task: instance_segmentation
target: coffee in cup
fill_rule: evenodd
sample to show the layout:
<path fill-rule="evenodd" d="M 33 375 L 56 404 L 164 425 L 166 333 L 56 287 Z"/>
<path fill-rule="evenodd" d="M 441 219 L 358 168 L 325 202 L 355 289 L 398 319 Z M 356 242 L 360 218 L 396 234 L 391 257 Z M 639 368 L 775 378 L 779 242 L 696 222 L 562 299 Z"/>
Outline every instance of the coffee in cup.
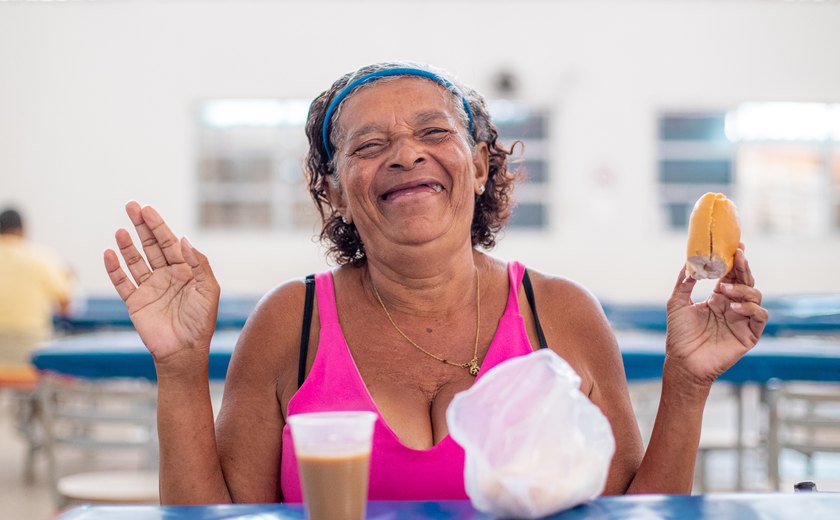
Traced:
<path fill-rule="evenodd" d="M 321 412 L 292 415 L 289 419 L 307 515 L 310 520 L 361 520 L 365 517 L 373 427 L 377 417 L 372 411 L 349 411 L 345 412 Z"/>

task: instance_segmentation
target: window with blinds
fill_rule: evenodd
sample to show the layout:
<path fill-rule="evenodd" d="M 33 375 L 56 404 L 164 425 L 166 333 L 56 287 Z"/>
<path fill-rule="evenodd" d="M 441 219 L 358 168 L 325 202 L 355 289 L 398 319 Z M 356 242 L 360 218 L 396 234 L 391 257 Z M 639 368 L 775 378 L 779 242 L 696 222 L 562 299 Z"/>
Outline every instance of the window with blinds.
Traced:
<path fill-rule="evenodd" d="M 661 197 L 667 227 L 673 229 L 683 229 L 687 227 L 689 215 L 697 199 L 706 192 L 720 192 L 732 197 L 733 175 L 733 148 L 725 133 L 726 112 L 714 113 L 667 113 L 660 116 L 658 128 L 658 166 Z"/>
<path fill-rule="evenodd" d="M 695 200 L 706 191 L 723 192 L 738 204 L 743 229 L 767 235 L 823 236 L 840 231 L 840 104 L 808 103 L 745 103 L 729 111 L 704 112 L 671 112 L 660 115 L 658 123 L 658 163 L 659 183 L 667 228 L 684 229 Z"/>
<path fill-rule="evenodd" d="M 198 142 L 198 221 L 201 228 L 208 230 L 222 230 L 313 231 L 317 220 L 317 214 L 305 184 L 302 165 L 307 145 L 304 128 L 309 102 L 303 100 L 243 99 L 206 100 L 201 106 Z"/>
<path fill-rule="evenodd" d="M 499 100 L 489 103 L 491 117 L 498 130 L 500 139 L 504 146 L 509 147 L 516 141 L 521 141 L 524 146 L 517 146 L 514 155 L 509 158 L 509 168 L 523 174 L 523 178 L 515 188 L 515 206 L 508 226 L 513 230 L 520 229 L 540 230 L 548 227 L 548 199 L 550 175 L 549 160 L 549 117 L 547 112 L 530 107 L 521 102 L 504 100 Z"/>

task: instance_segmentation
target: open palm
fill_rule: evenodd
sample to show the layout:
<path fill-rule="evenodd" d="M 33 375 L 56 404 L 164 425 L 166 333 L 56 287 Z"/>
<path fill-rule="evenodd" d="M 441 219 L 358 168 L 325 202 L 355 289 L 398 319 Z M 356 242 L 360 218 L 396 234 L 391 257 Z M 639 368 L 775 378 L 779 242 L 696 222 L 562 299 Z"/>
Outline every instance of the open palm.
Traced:
<path fill-rule="evenodd" d="M 668 304 L 666 351 L 668 358 L 679 365 L 689 376 L 702 383 L 710 383 L 734 364 L 756 344 L 764 329 L 768 315 L 766 310 L 761 307 L 761 294 L 754 286 L 754 280 L 745 257 L 742 246 L 736 253 L 732 270 L 719 281 L 714 291 L 706 301 L 699 303 L 692 302 L 690 296 L 696 281 L 687 277 L 683 269 Z"/>
<path fill-rule="evenodd" d="M 115 238 L 131 277 L 127 277 L 114 250 L 106 250 L 104 256 L 105 267 L 116 290 L 125 303 L 133 324 L 149 350 L 158 362 L 176 353 L 189 349 L 208 349 L 215 326 L 220 291 L 206 257 L 194 249 L 186 239 L 178 240 L 158 213 L 149 206 L 143 208 L 135 201 L 126 204 L 126 212 L 134 225 L 142 244 L 146 257 L 140 254 L 127 231 L 123 229 L 117 231 Z"/>

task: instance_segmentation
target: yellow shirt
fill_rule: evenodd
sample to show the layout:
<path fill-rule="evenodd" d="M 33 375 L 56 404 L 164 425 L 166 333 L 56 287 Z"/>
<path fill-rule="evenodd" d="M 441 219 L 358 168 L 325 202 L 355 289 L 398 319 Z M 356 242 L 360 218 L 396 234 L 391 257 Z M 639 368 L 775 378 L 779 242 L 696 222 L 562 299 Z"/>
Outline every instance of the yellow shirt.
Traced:
<path fill-rule="evenodd" d="M 68 272 L 53 258 L 47 253 L 28 244 L 20 237 L 6 234 L 0 236 L 0 333 L 19 334 L 47 337 L 51 334 L 52 328 L 51 318 L 54 309 L 60 301 L 68 301 L 70 296 L 70 282 Z"/>

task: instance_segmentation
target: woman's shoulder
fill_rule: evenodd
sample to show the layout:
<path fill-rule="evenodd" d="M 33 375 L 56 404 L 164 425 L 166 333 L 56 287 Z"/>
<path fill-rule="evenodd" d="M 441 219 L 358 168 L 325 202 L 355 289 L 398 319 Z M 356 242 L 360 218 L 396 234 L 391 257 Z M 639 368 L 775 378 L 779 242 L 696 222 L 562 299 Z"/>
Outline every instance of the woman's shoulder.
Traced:
<path fill-rule="evenodd" d="M 287 280 L 269 290 L 260 300 L 248 320 L 249 323 L 253 321 L 255 326 L 269 328 L 281 334 L 280 328 L 286 331 L 291 330 L 295 339 L 299 339 L 300 327 L 302 323 L 307 290 L 306 276 Z M 344 265 L 327 272 L 331 277 L 335 285 L 350 279 L 357 280 L 361 269 Z M 313 284 L 312 314 L 313 322 L 317 323 L 318 316 L 317 293 Z"/>
<path fill-rule="evenodd" d="M 303 305 L 306 287 L 305 282 L 305 277 L 300 277 L 287 280 L 273 287 L 264 294 L 255 307 L 253 315 L 258 315 L 268 313 L 274 313 L 290 306 L 297 304 Z"/>
<path fill-rule="evenodd" d="M 259 301 L 245 322 L 236 351 L 244 350 L 253 355 L 248 358 L 268 360 L 273 363 L 285 363 L 291 356 L 297 359 L 306 292 L 305 278 L 301 277 L 288 280 L 270 289 Z"/>
<path fill-rule="evenodd" d="M 599 301 L 594 294 L 579 283 L 566 277 L 549 274 L 529 269 L 534 289 L 534 296 L 542 325 L 549 347 L 569 362 L 583 379 L 582 390 L 587 394 L 591 393 L 594 384 L 620 362 L 616 340 Z"/>
<path fill-rule="evenodd" d="M 565 309 L 570 312 L 590 312 L 594 310 L 600 310 L 601 306 L 594 294 L 581 284 L 567 277 L 547 273 L 528 267 L 528 271 L 534 290 L 535 298 L 539 304 L 543 300 L 545 306 L 553 310 Z"/>

